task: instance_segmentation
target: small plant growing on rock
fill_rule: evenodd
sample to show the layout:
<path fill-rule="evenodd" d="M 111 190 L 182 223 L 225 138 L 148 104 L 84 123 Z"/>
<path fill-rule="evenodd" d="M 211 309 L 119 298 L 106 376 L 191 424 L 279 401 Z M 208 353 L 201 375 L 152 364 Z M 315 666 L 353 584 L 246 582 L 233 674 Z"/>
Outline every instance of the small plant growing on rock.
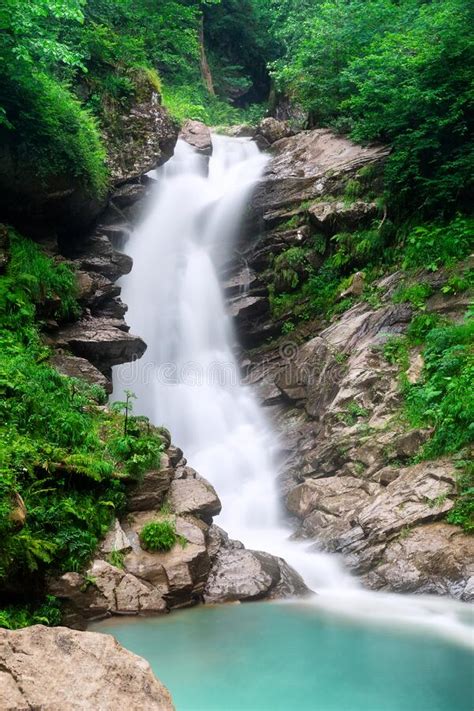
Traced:
<path fill-rule="evenodd" d="M 121 551 L 113 550 L 109 555 L 107 559 L 109 563 L 115 567 L 120 569 L 124 569 L 124 553 Z"/>
<path fill-rule="evenodd" d="M 177 535 L 175 524 L 172 520 L 164 520 L 149 523 L 144 526 L 140 533 L 140 545 L 146 550 L 151 552 L 160 551 L 165 552 L 171 550 L 176 543 L 180 543 L 184 547 L 186 544 L 186 540 L 183 536 Z"/>

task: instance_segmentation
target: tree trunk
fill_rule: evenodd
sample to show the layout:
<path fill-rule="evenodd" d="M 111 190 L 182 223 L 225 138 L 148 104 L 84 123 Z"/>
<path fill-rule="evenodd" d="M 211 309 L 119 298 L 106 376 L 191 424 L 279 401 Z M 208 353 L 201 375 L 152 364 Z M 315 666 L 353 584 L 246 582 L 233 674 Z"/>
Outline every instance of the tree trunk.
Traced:
<path fill-rule="evenodd" d="M 200 59 L 201 73 L 203 81 L 208 91 L 211 95 L 215 96 L 215 92 L 214 88 L 212 75 L 207 59 L 204 42 L 204 18 L 205 17 L 201 16 L 199 31 L 200 51 Z"/>

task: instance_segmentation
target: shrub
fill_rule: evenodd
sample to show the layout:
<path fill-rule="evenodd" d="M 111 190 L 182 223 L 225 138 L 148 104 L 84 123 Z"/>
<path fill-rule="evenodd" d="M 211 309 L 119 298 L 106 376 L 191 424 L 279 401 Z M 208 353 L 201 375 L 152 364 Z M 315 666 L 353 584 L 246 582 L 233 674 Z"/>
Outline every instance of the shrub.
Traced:
<path fill-rule="evenodd" d="M 459 216 L 446 225 L 431 224 L 415 227 L 409 232 L 406 242 L 403 267 L 407 269 L 414 268 L 425 268 L 435 271 L 441 266 L 448 266 L 468 256 L 472 247 L 472 236 L 474 232 L 474 219 Z"/>
<path fill-rule="evenodd" d="M 24 156 L 31 165 L 39 178 L 44 180 L 51 176 L 73 176 L 94 195 L 103 195 L 106 189 L 108 176 L 105 161 L 105 151 L 97 124 L 93 117 L 81 104 L 66 85 L 43 72 L 34 72 L 32 77 L 20 75 L 10 79 L 0 77 L 0 87 L 9 97 L 7 115 L 13 130 L 9 131 L 9 140 L 20 156 Z"/>
<path fill-rule="evenodd" d="M 447 516 L 447 521 L 452 524 L 462 526 L 467 533 L 474 533 L 474 465 L 472 461 L 461 461 L 459 464 L 460 470 L 457 482 L 458 494 L 454 507 L 450 511 Z"/>
<path fill-rule="evenodd" d="M 423 449 L 423 457 L 435 457 L 460 451 L 474 441 L 474 396 L 472 385 L 474 378 L 474 355 L 473 351 L 474 333 L 474 319 L 460 325 L 439 326 L 428 331 L 425 336 L 424 362 L 423 379 L 418 383 L 406 386 L 406 414 L 411 425 L 415 427 L 431 425 L 434 429 L 433 435 Z"/>
<path fill-rule="evenodd" d="M 164 521 L 151 522 L 145 525 L 142 529 L 139 536 L 141 545 L 145 550 L 153 552 L 156 551 L 167 551 L 171 550 L 178 540 L 178 536 L 176 532 L 175 523 L 170 520 L 162 520 Z"/>

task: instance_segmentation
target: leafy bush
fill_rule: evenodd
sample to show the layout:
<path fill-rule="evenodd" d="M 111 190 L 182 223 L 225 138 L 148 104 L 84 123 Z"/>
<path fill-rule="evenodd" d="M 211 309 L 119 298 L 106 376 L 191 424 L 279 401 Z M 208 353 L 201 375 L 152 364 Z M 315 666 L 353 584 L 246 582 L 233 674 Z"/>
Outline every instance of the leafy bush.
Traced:
<path fill-rule="evenodd" d="M 461 461 L 458 464 L 460 470 L 457 482 L 458 494 L 454 507 L 450 511 L 447 516 L 447 521 L 452 524 L 462 526 L 467 533 L 474 533 L 474 465 L 472 461 Z"/>
<path fill-rule="evenodd" d="M 422 267 L 434 271 L 441 266 L 448 266 L 468 256 L 472 247 L 472 239 L 474 232 L 474 219 L 459 216 L 446 225 L 426 225 L 413 228 L 407 238 L 404 253 L 404 261 L 403 265 L 406 269 Z"/>
<path fill-rule="evenodd" d="M 414 306 L 419 309 L 423 308 L 427 300 L 431 295 L 433 291 L 432 287 L 428 284 L 424 283 L 416 283 L 401 287 L 394 293 L 393 298 L 394 303 L 410 303 Z"/>
<path fill-rule="evenodd" d="M 95 195 L 103 195 L 107 186 L 107 169 L 105 163 L 105 151 L 96 121 L 64 83 L 45 73 L 35 71 L 31 74 L 8 77 L 0 75 L 0 92 L 8 98 L 4 106 L 7 123 L 7 140 L 25 162 L 32 165 L 38 178 L 43 180 L 51 176 L 65 176 L 72 175 Z"/>
<path fill-rule="evenodd" d="M 162 520 L 164 521 L 151 522 L 145 525 L 142 529 L 139 536 L 141 545 L 145 550 L 153 552 L 157 551 L 161 551 L 165 552 L 171 550 L 178 540 L 178 536 L 176 530 L 175 523 L 170 520 Z"/>
<path fill-rule="evenodd" d="M 40 624 L 50 626 L 55 626 L 61 623 L 62 614 L 59 602 L 54 596 L 48 595 L 43 603 L 36 607 L 31 605 L 26 607 L 16 606 L 8 606 L 7 608 L 0 610 L 0 627 L 13 630 L 36 624 Z"/>
<path fill-rule="evenodd" d="M 434 457 L 457 452 L 474 441 L 474 395 L 472 385 L 474 378 L 474 319 L 460 325 L 451 325 L 432 328 L 425 336 L 424 358 L 425 362 L 422 381 L 406 387 L 406 413 L 411 424 L 415 427 L 430 425 L 434 428 L 433 435 L 423 449 L 423 457 Z"/>

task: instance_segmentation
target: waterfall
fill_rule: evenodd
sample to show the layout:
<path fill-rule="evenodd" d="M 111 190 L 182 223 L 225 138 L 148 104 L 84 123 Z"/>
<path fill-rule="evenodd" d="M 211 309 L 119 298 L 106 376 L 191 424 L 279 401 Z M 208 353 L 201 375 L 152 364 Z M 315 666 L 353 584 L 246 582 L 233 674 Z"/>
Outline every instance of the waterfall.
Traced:
<path fill-rule="evenodd" d="M 249 193 L 263 171 L 267 159 L 250 140 L 213 136 L 213 152 L 207 172 L 205 159 L 180 140 L 173 158 L 159 170 L 148 213 L 125 247 L 134 262 L 133 272 L 122 280 L 123 298 L 129 308 L 127 320 L 133 331 L 143 337 L 149 347 L 141 360 L 114 369 L 114 391 L 120 400 L 124 389 L 132 389 L 137 396 L 136 411 L 169 428 L 175 443 L 183 449 L 190 465 L 215 486 L 224 507 L 217 523 L 248 547 L 282 556 L 301 573 L 308 585 L 320 595 L 310 603 L 379 619 L 402 620 L 432 625 L 433 621 L 464 631 L 458 616 L 465 614 L 463 606 L 453 601 L 365 592 L 345 570 L 336 556 L 309 550 L 310 544 L 292 541 L 280 509 L 276 487 L 278 440 L 250 389 L 242 385 L 234 353 L 235 339 L 219 280 L 220 268 L 232 258 L 240 224 Z"/>

